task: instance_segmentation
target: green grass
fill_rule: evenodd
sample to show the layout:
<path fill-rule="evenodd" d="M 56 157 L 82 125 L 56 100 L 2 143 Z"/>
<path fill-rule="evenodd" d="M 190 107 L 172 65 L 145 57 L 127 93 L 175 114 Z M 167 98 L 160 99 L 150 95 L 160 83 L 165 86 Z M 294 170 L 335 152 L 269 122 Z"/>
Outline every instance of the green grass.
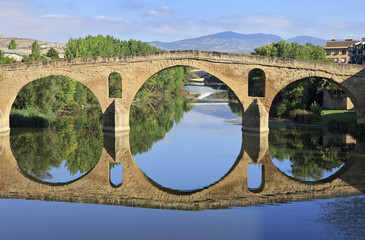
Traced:
<path fill-rule="evenodd" d="M 357 119 L 356 112 L 352 110 L 323 110 L 321 113 L 322 120 L 319 123 L 320 125 L 325 126 L 329 124 L 332 121 L 342 122 L 348 124 L 356 124 Z"/>

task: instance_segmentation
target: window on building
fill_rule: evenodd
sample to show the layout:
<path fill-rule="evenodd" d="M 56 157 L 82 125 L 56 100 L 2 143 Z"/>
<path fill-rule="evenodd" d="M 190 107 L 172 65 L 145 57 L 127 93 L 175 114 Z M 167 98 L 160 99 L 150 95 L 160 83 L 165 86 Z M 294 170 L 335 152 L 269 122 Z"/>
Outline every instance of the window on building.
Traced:
<path fill-rule="evenodd" d="M 338 63 L 338 58 L 335 58 L 334 61 L 336 63 Z"/>
<path fill-rule="evenodd" d="M 346 58 L 342 58 L 341 62 L 344 63 L 346 63 Z"/>
<path fill-rule="evenodd" d="M 329 55 L 331 54 L 331 50 L 326 50 L 326 54 Z"/>
<path fill-rule="evenodd" d="M 347 52 L 347 50 L 342 50 L 342 54 L 346 54 Z"/>
<path fill-rule="evenodd" d="M 335 50 L 334 53 L 336 55 L 340 54 L 339 53 L 339 50 Z"/>

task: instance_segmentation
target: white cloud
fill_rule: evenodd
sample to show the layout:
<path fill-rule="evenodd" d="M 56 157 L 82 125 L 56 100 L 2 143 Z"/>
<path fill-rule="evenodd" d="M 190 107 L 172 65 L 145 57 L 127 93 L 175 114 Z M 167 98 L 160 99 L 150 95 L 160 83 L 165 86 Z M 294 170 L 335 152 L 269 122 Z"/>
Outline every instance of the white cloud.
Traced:
<path fill-rule="evenodd" d="M 163 6 L 163 7 L 155 9 L 151 9 L 147 14 L 144 15 L 148 16 L 165 16 L 170 15 L 172 11 L 169 7 L 165 6 Z"/>
<path fill-rule="evenodd" d="M 116 17 L 110 17 L 102 16 L 98 16 L 93 18 L 96 20 L 102 20 L 112 22 L 128 22 L 123 19 L 124 18 Z"/>

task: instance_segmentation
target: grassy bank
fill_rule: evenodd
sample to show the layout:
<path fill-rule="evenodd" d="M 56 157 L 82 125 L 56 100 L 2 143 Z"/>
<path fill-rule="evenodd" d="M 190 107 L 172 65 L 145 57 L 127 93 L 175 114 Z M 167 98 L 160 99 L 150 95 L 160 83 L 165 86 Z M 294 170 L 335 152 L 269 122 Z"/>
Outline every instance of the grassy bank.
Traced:
<path fill-rule="evenodd" d="M 357 122 L 357 116 L 355 111 L 349 110 L 324 110 L 321 114 L 321 120 L 319 123 L 319 125 L 331 132 L 332 131 L 345 133 L 349 133 L 354 136 L 360 138 L 364 138 L 365 136 L 365 125 L 358 125 Z"/>
<path fill-rule="evenodd" d="M 10 115 L 10 126 L 13 127 L 35 127 L 44 128 L 49 127 L 51 122 L 55 117 L 56 116 L 52 113 L 47 115 L 38 111 L 39 110 L 31 108 L 29 109 L 12 109 Z"/>
<path fill-rule="evenodd" d="M 334 121 L 346 123 L 344 124 L 356 124 L 357 119 L 356 118 L 356 112 L 351 110 L 323 110 L 321 113 L 321 120 L 319 123 L 320 125 L 325 126 L 329 125 L 329 123 Z"/>

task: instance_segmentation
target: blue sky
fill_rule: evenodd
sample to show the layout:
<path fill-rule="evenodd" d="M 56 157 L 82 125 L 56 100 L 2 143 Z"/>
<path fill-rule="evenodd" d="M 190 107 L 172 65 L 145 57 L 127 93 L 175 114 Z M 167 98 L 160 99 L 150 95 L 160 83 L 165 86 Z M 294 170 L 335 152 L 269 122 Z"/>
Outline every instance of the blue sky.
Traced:
<path fill-rule="evenodd" d="M 278 0 L 274 1 L 270 0 L 251 1 L 239 0 L 139 0 L 135 1 L 125 0 L 72 0 L 4 0 L 0 0 L 0 35 L 30 38 L 67 43 L 68 39 L 100 34 L 113 36 L 123 40 L 134 39 L 145 41 L 172 41 L 212 34 L 224 31 L 234 31 L 240 33 L 264 33 L 277 34 L 285 39 L 297 36 L 306 35 L 327 39 L 343 39 L 347 38 L 360 39 L 365 37 L 365 18 L 363 18 L 363 5 L 360 0 L 315 0 L 298 1 Z"/>

